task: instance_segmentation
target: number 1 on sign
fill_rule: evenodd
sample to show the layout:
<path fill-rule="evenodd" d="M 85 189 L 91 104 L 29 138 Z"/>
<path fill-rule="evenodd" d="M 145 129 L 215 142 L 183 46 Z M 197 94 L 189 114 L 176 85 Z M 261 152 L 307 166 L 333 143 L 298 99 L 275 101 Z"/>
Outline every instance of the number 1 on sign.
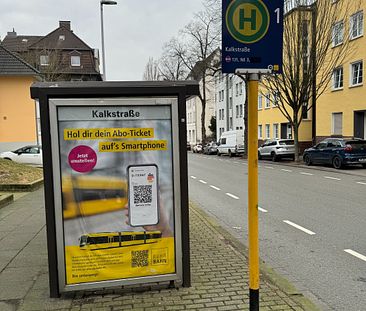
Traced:
<path fill-rule="evenodd" d="M 280 8 L 278 8 L 274 11 L 277 15 L 277 24 L 281 23 L 280 22 Z"/>

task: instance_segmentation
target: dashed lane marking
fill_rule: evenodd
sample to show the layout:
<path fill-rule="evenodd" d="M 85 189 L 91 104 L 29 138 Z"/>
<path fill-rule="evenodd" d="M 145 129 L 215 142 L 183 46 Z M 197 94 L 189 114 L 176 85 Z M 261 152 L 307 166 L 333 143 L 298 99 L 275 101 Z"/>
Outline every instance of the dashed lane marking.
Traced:
<path fill-rule="evenodd" d="M 265 166 L 265 168 L 270 169 L 274 169 L 274 167 L 269 166 Z"/>
<path fill-rule="evenodd" d="M 366 185 L 366 183 L 364 182 L 357 182 L 357 184 Z"/>
<path fill-rule="evenodd" d="M 239 200 L 239 197 L 236 196 L 230 193 L 227 193 L 225 194 L 232 198 L 238 200 Z"/>
<path fill-rule="evenodd" d="M 309 176 L 313 176 L 315 174 L 304 172 L 300 172 L 300 174 Z"/>
<path fill-rule="evenodd" d="M 314 232 L 303 227 L 292 222 L 288 220 L 283 220 L 283 222 L 300 230 L 310 235 L 315 235 L 315 233 Z"/>
<path fill-rule="evenodd" d="M 282 171 L 287 172 L 292 172 L 292 170 L 286 169 L 281 169 Z"/>
<path fill-rule="evenodd" d="M 199 182 L 203 184 L 207 184 L 207 182 L 203 180 L 199 180 Z"/>
<path fill-rule="evenodd" d="M 265 209 L 258 206 L 258 210 L 264 213 L 265 213 L 269 212 Z"/>
<path fill-rule="evenodd" d="M 345 249 L 344 251 L 364 261 L 366 261 L 366 256 L 363 255 L 357 252 L 350 249 Z"/>
<path fill-rule="evenodd" d="M 222 190 L 221 189 L 213 185 L 210 185 L 210 187 L 218 191 Z"/>
<path fill-rule="evenodd" d="M 329 176 L 324 176 L 324 178 L 332 180 L 336 180 L 339 181 L 342 179 L 338 178 Z"/>
<path fill-rule="evenodd" d="M 197 179 L 197 177 L 192 175 L 193 176 L 189 176 L 193 179 Z"/>

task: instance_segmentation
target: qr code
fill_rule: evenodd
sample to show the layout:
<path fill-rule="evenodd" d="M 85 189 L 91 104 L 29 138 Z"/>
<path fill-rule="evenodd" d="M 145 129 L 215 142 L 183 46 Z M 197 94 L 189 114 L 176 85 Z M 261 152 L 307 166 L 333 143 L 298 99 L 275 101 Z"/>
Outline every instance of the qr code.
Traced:
<path fill-rule="evenodd" d="M 143 203 L 151 203 L 152 201 L 152 185 L 141 185 L 137 186 L 133 186 L 134 200 L 134 204 Z"/>
<path fill-rule="evenodd" d="M 144 267 L 148 266 L 149 250 L 142 250 L 140 251 L 132 251 L 131 254 L 131 267 Z"/>

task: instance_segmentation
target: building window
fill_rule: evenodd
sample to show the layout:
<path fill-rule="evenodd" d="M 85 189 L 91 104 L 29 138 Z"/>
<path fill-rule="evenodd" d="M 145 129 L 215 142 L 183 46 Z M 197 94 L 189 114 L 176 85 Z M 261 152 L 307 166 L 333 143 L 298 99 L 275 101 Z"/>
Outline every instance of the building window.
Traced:
<path fill-rule="evenodd" d="M 263 137 L 262 134 L 262 125 L 258 125 L 258 138 L 262 138 Z"/>
<path fill-rule="evenodd" d="M 238 96 L 239 92 L 239 85 L 240 84 L 236 83 L 236 96 Z"/>
<path fill-rule="evenodd" d="M 279 103 L 279 92 L 277 91 L 276 90 L 273 94 L 273 102 L 272 106 L 274 107 L 278 107 Z"/>
<path fill-rule="evenodd" d="M 233 128 L 233 120 L 231 116 L 229 119 L 229 127 L 231 131 Z"/>
<path fill-rule="evenodd" d="M 279 124 L 273 124 L 273 134 L 274 138 L 278 139 L 279 137 Z"/>
<path fill-rule="evenodd" d="M 240 117 L 243 117 L 243 106 L 241 103 L 240 108 Z"/>
<path fill-rule="evenodd" d="M 354 39 L 363 35 L 363 11 L 360 11 L 356 13 L 352 15 L 351 14 L 350 23 L 350 35 L 351 39 Z"/>
<path fill-rule="evenodd" d="M 350 82 L 351 86 L 356 86 L 362 84 L 363 78 L 363 62 L 361 61 L 357 61 L 359 62 L 352 63 L 351 66 L 351 80 Z"/>
<path fill-rule="evenodd" d="M 43 66 L 48 66 L 49 64 L 49 56 L 47 55 L 41 55 L 40 58 L 40 65 Z"/>
<path fill-rule="evenodd" d="M 342 135 L 342 121 L 343 113 L 332 113 L 332 135 Z"/>
<path fill-rule="evenodd" d="M 266 109 L 270 108 L 270 93 L 267 93 L 265 96 L 265 107 Z"/>
<path fill-rule="evenodd" d="M 270 137 L 270 124 L 266 124 L 265 127 L 265 131 L 266 139 L 269 139 Z"/>
<path fill-rule="evenodd" d="M 239 118 L 239 105 L 236 105 L 236 118 Z"/>
<path fill-rule="evenodd" d="M 222 120 L 224 120 L 225 116 L 225 115 L 224 111 L 226 110 L 222 109 Z"/>
<path fill-rule="evenodd" d="M 262 96 L 260 93 L 258 96 L 258 110 L 261 110 L 262 108 Z"/>
<path fill-rule="evenodd" d="M 333 88 L 334 90 L 343 88 L 343 67 L 339 67 L 333 70 Z"/>
<path fill-rule="evenodd" d="M 344 29 L 344 25 L 343 21 L 339 21 L 333 25 L 332 34 L 332 43 L 333 47 L 337 46 L 343 43 Z"/>
<path fill-rule="evenodd" d="M 71 56 L 71 66 L 76 67 L 80 67 L 81 63 L 80 65 L 80 56 Z"/>
<path fill-rule="evenodd" d="M 229 109 L 232 109 L 233 107 L 233 100 L 231 96 L 229 99 Z"/>
<path fill-rule="evenodd" d="M 243 82 L 240 82 L 239 85 L 239 95 L 242 95 L 243 93 Z"/>
<path fill-rule="evenodd" d="M 64 41 L 65 39 L 65 35 L 59 35 L 59 39 L 60 41 Z"/>
<path fill-rule="evenodd" d="M 233 78 L 234 77 L 230 76 L 229 81 L 229 88 L 231 89 L 233 85 Z"/>
<path fill-rule="evenodd" d="M 305 120 L 309 119 L 308 118 L 308 103 L 306 102 L 305 101 L 302 105 L 302 118 Z"/>

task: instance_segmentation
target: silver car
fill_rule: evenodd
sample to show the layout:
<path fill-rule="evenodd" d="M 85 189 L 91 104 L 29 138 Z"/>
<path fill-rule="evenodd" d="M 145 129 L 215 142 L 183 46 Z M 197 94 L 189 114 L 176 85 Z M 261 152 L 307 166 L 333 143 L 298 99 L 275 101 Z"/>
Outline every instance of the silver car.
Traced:
<path fill-rule="evenodd" d="M 271 161 L 276 161 L 282 158 L 290 158 L 294 161 L 295 155 L 294 140 L 286 139 L 269 139 L 271 140 L 266 140 L 264 144 L 258 148 L 258 158 L 260 159 L 267 158 L 273 160 Z"/>

